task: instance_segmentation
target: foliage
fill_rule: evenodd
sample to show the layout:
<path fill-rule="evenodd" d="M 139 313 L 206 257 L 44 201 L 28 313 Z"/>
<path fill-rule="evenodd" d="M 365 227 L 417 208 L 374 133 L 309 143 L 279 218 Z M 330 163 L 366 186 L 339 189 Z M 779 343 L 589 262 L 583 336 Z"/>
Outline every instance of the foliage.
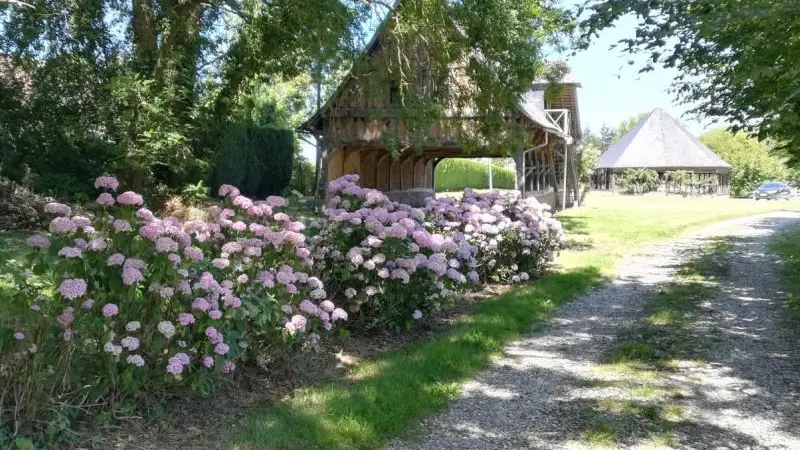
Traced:
<path fill-rule="evenodd" d="M 581 200 L 583 200 L 591 188 L 591 180 L 597 164 L 602 153 L 598 143 L 594 140 L 585 140 L 579 149 L 578 154 L 579 161 L 578 168 L 580 182 L 583 186 L 583 190 L 581 194 Z M 587 131 L 584 135 L 592 135 Z"/>
<path fill-rule="evenodd" d="M 534 198 L 523 199 L 512 194 L 502 195 L 496 192 L 477 194 L 468 188 L 459 202 L 450 198 L 428 199 L 425 209 L 427 222 L 430 229 L 448 235 L 465 236 L 468 243 L 476 247 L 477 270 L 481 280 L 506 283 L 519 283 L 535 278 L 542 274 L 561 246 L 562 232 L 561 224 L 550 216 L 547 205 L 541 205 Z"/>
<path fill-rule="evenodd" d="M 313 196 L 315 188 L 315 164 L 307 159 L 298 151 L 297 151 L 294 158 L 294 163 L 292 169 L 292 176 L 288 188 L 291 191 L 295 191 L 307 196 Z"/>
<path fill-rule="evenodd" d="M 591 3 L 582 23 L 581 47 L 586 48 L 599 31 L 613 26 L 616 21 L 629 13 L 641 18 L 633 36 L 620 40 L 625 51 L 649 54 L 649 62 L 640 71 L 650 71 L 656 64 L 675 69 L 678 74 L 673 84 L 679 99 L 694 106 L 692 111 L 698 114 L 718 118 L 733 124 L 733 132 L 742 129 L 756 133 L 760 138 L 773 137 L 792 155 L 794 163 L 800 161 L 800 93 L 794 87 L 800 83 L 800 69 L 795 62 L 800 58 L 800 48 L 795 43 L 800 25 L 800 4 L 778 0 L 756 0 L 745 2 L 734 0 L 707 1 L 679 0 L 659 0 L 644 2 L 633 0 L 598 0 Z"/>
<path fill-rule="evenodd" d="M 771 180 L 783 180 L 787 174 L 787 170 L 780 158 L 772 155 L 764 144 L 742 133 L 732 133 L 719 129 L 710 131 L 701 136 L 701 140 L 724 160 L 731 165 L 731 195 L 738 197 L 747 197 L 763 182 Z"/>
<path fill-rule="evenodd" d="M 181 199 L 186 202 L 190 206 L 197 206 L 201 204 L 209 198 L 209 189 L 202 180 L 194 184 L 189 184 L 181 191 Z"/>
<path fill-rule="evenodd" d="M 486 163 L 468 158 L 447 158 L 440 162 L 436 167 L 434 179 L 436 192 L 453 191 L 461 191 L 466 188 L 485 189 L 489 187 L 488 180 L 488 168 Z M 496 162 L 492 162 L 493 189 L 515 189 L 515 172 Z"/>
<path fill-rule="evenodd" d="M 263 198 L 269 195 L 280 194 L 288 186 L 291 179 L 295 146 L 294 136 L 291 131 L 266 127 L 248 123 L 242 123 L 231 126 L 222 146 L 223 150 L 218 154 L 213 177 L 212 187 L 216 188 L 224 184 L 240 185 L 242 192 L 252 197 Z"/>
<path fill-rule="evenodd" d="M 541 50 L 565 24 L 564 15 L 544 0 L 464 2 L 446 3 L 423 0 L 403 0 L 398 8 L 384 1 L 344 2 L 337 0 L 216 2 L 156 0 L 70 2 L 31 0 L 31 8 L 19 8 L 1 2 L 0 56 L 0 174 L 46 195 L 83 201 L 92 197 L 91 182 L 96 171 L 114 171 L 132 188 L 149 195 L 176 195 L 185 185 L 209 178 L 219 149 L 242 155 L 249 151 L 222 147 L 240 142 L 234 138 L 247 123 L 278 128 L 292 128 L 307 111 L 306 92 L 313 81 L 330 91 L 350 67 L 363 65 L 359 55 L 370 31 L 382 20 L 389 22 L 396 48 L 376 73 L 377 78 L 396 80 L 403 98 L 402 111 L 414 139 L 424 136 L 431 122 L 449 108 L 461 109 L 470 103 L 484 116 L 477 134 L 494 137 L 493 142 L 507 143 L 510 125 L 503 119 L 523 91 L 548 71 Z M 434 86 L 447 86 L 440 82 L 454 63 L 462 64 L 475 89 L 456 92 L 449 89 L 427 90 L 418 80 L 420 61 L 429 67 Z M 488 16 L 494 25 L 486 27 Z"/>
<path fill-rule="evenodd" d="M 670 186 L 674 186 L 677 192 L 684 197 L 688 195 L 690 191 L 688 186 L 691 181 L 691 176 L 686 170 L 679 170 L 669 171 L 665 173 L 665 180 L 667 183 L 667 190 Z"/>
<path fill-rule="evenodd" d="M 627 169 L 622 175 L 616 179 L 616 184 L 621 192 L 628 195 L 639 194 L 643 194 L 657 189 L 659 184 L 659 179 L 658 174 L 655 170 L 649 169 Z"/>
<path fill-rule="evenodd" d="M 320 280 L 308 274 L 312 264 L 302 231 L 304 226 L 280 211 L 286 202 L 281 196 L 254 203 L 227 184 L 219 190 L 234 206 L 230 208 L 211 207 L 211 222 L 192 220 L 183 223 L 174 217 L 157 218 L 142 205 L 141 195 L 128 191 L 114 196 L 119 181 L 105 175 L 94 183 L 102 190 L 93 216 L 73 216 L 71 207 L 56 203 L 45 205 L 45 211 L 56 216 L 49 224 L 49 233 L 29 237 L 30 253 L 11 263 L 10 273 L 16 286 L 3 301 L 5 312 L 0 320 L 0 392 L 2 420 L 15 432 L 35 424 L 49 410 L 58 411 L 60 405 L 78 409 L 109 405 L 114 408 L 129 408 L 161 390 L 187 388 L 205 393 L 213 389 L 218 373 L 231 373 L 237 360 L 246 355 L 275 357 L 302 344 L 317 345 L 318 333 L 346 315 L 329 301 L 315 304 L 307 299 L 324 300 L 327 295 Z"/>

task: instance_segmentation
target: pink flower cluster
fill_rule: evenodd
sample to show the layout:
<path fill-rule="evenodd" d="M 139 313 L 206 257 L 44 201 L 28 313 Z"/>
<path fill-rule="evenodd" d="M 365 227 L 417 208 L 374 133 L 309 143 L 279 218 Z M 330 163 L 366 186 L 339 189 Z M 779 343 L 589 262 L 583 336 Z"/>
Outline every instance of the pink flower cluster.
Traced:
<path fill-rule="evenodd" d="M 348 309 L 362 317 L 371 316 L 383 317 L 378 321 L 369 321 L 369 327 L 409 320 L 415 310 L 435 310 L 456 291 L 478 283 L 475 255 L 478 249 L 460 234 L 448 235 L 432 232 L 425 227 L 425 211 L 391 201 L 380 191 L 358 187 L 356 175 L 346 175 L 330 183 L 329 192 L 331 197 L 325 212 L 327 219 L 320 226 L 319 233 L 311 239 L 315 267 L 323 274 L 325 284 L 337 288 L 335 293 L 343 299 Z M 350 273 L 345 279 L 341 276 L 343 267 Z"/>
<path fill-rule="evenodd" d="M 320 279 L 312 275 L 311 252 L 306 243 L 305 225 L 279 210 L 287 201 L 274 195 L 258 202 L 247 198 L 231 185 L 219 189 L 229 206 L 211 207 L 208 221 L 181 221 L 173 216 L 159 217 L 143 206 L 142 196 L 129 190 L 113 197 L 112 193 L 120 187 L 115 177 L 102 176 L 94 184 L 103 191 L 96 199 L 101 208 L 94 217 L 73 216 L 71 207 L 53 202 L 46 209 L 57 216 L 50 223 L 51 236 L 35 235 L 28 239 L 29 246 L 46 257 L 59 300 L 32 304 L 28 308 L 44 317 L 53 317 L 62 331 L 57 346 L 70 339 L 75 351 L 90 350 L 91 342 L 102 342 L 106 356 L 123 371 L 125 367 L 163 368 L 178 381 L 198 376 L 197 369 L 231 372 L 244 349 L 260 345 L 270 349 L 278 342 L 319 340 L 319 331 L 332 329 L 337 321 L 346 320 L 348 314 L 331 302 Z M 134 376 L 149 377 L 150 370 L 136 371 Z M 244 312 L 245 298 L 255 300 Z M 27 327 L 31 330 L 47 321 L 39 321 Z M 103 318 L 104 327 L 96 327 L 98 317 Z M 34 292 L 32 284 L 19 292 Z M 26 330 L 19 330 L 19 336 L 27 336 Z"/>
<path fill-rule="evenodd" d="M 549 214 L 549 206 L 540 204 L 534 198 L 524 199 L 509 194 L 503 195 L 496 192 L 478 195 L 468 188 L 460 201 L 450 198 L 429 199 L 424 209 L 429 227 L 448 235 L 462 237 L 477 248 L 478 270 L 482 279 L 498 282 L 520 282 L 539 275 L 554 258 L 554 254 L 561 247 L 563 239 L 563 229 L 560 223 Z"/>

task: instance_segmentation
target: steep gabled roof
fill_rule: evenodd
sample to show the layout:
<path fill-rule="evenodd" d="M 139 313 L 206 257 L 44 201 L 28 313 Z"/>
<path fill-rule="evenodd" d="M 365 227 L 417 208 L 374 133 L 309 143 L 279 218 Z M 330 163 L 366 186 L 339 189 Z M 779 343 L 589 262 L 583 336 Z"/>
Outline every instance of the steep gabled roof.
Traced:
<path fill-rule="evenodd" d="M 603 154 L 596 165 L 596 169 L 617 169 L 640 168 L 665 169 L 729 169 L 730 165 L 723 160 L 661 108 L 656 108 Z"/>
<path fill-rule="evenodd" d="M 545 112 L 543 98 L 540 94 L 548 86 L 540 82 L 533 85 L 532 90 L 522 95 L 517 104 L 518 111 L 538 126 L 547 131 L 563 137 L 566 137 L 548 117 Z M 298 130 L 310 132 L 318 131 L 322 120 L 342 93 L 347 85 L 354 77 L 352 68 L 320 108 L 315 111 L 310 117 L 299 126 Z M 382 31 L 391 18 L 391 11 L 382 21 L 376 29 L 366 47 L 362 57 L 370 57 L 380 45 L 380 36 Z M 571 79 L 565 80 L 565 84 L 581 85 Z M 394 0 L 392 11 L 399 5 L 400 0 Z"/>

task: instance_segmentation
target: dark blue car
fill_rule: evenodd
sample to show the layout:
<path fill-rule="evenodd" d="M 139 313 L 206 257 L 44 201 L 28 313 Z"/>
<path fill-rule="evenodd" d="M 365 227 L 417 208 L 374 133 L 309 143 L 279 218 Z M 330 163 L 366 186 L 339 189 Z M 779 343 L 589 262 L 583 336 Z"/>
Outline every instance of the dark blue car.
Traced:
<path fill-rule="evenodd" d="M 764 199 L 771 200 L 784 199 L 789 200 L 791 196 L 791 189 L 786 183 L 778 182 L 768 182 L 763 184 L 753 192 L 753 197 L 757 200 Z"/>

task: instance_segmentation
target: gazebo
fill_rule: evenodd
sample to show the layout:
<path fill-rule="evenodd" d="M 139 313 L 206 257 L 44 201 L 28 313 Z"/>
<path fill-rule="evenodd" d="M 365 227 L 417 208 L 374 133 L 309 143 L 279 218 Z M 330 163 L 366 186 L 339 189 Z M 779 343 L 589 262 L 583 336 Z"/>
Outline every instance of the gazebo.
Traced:
<path fill-rule="evenodd" d="M 383 190 L 391 198 L 414 205 L 421 205 L 427 197 L 434 196 L 435 168 L 439 161 L 449 157 L 499 157 L 491 148 L 477 148 L 467 153 L 452 129 L 473 127 L 481 117 L 446 117 L 448 123 L 460 123 L 459 127 L 447 127 L 435 122 L 426 133 L 427 140 L 424 147 L 392 155 L 383 135 L 403 135 L 406 129 L 398 113 L 400 106 L 395 99 L 397 88 L 389 83 L 382 87 L 368 84 L 370 75 L 350 73 L 322 106 L 298 130 L 317 137 L 320 165 L 320 197 L 326 197 L 324 188 L 327 182 L 345 174 L 359 174 L 361 186 Z M 533 84 L 530 91 L 520 98 L 514 116 L 507 118 L 523 126 L 527 132 L 526 145 L 513 151 L 516 170 L 516 186 L 523 196 L 533 196 L 558 208 L 570 207 L 580 199 L 575 141 L 581 137 L 577 100 L 578 83 L 565 81 L 555 96 L 545 96 L 547 85 L 543 83 Z M 391 28 L 381 25 L 367 47 L 365 57 L 374 61 L 380 61 L 381 55 L 392 51 L 392 39 L 387 38 Z M 380 71 L 380 62 L 375 62 L 372 67 Z"/>
<path fill-rule="evenodd" d="M 651 169 L 657 172 L 662 180 L 667 172 L 682 170 L 689 174 L 692 183 L 707 186 L 706 192 L 717 194 L 728 194 L 731 166 L 722 159 L 661 108 L 656 108 L 651 112 L 602 155 L 595 167 L 595 184 L 614 190 L 614 177 L 630 169 Z"/>

